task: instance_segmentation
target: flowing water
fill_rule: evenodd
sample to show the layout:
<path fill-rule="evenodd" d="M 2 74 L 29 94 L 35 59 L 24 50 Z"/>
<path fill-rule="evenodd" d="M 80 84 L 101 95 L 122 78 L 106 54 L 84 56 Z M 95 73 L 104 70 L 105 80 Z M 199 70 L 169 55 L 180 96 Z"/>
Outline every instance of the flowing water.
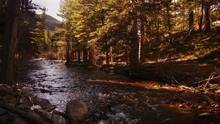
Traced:
<path fill-rule="evenodd" d="M 89 68 L 85 66 L 74 65 L 70 66 L 66 66 L 63 61 L 56 61 L 40 59 L 36 59 L 28 62 L 23 65 L 19 70 L 18 77 L 19 81 L 25 82 L 25 86 L 30 89 L 32 94 L 45 99 L 49 100 L 52 104 L 56 106 L 56 110 L 64 112 L 65 110 L 66 103 L 72 99 L 78 99 L 84 101 L 88 105 L 90 114 L 89 118 L 85 120 L 85 124 L 157 124 L 169 124 L 178 122 L 178 124 L 192 124 L 201 122 L 194 118 L 194 113 L 188 109 L 187 104 L 188 104 L 187 99 L 190 102 L 194 102 L 193 105 L 200 105 L 201 100 L 191 101 L 198 97 L 191 95 L 182 93 L 182 94 L 173 91 L 155 90 L 138 90 L 133 88 L 125 87 L 121 87 L 108 85 L 94 85 L 87 83 L 87 80 L 92 79 L 101 79 L 106 80 L 110 79 L 119 80 L 129 80 L 125 77 L 121 76 L 104 72 L 94 68 Z"/>
<path fill-rule="evenodd" d="M 52 104 L 56 106 L 56 110 L 64 112 L 65 110 L 66 103 L 72 99 L 77 99 L 85 101 L 88 105 L 91 111 L 95 113 L 93 119 L 87 121 L 95 121 L 101 124 L 110 123 L 116 123 L 113 121 L 118 121 L 118 119 L 122 121 L 126 121 L 130 123 L 130 121 L 135 123 L 138 120 L 134 119 L 129 119 L 127 114 L 124 110 L 132 109 L 125 105 L 119 104 L 114 106 L 118 109 L 117 110 L 113 107 L 105 107 L 115 103 L 109 103 L 111 102 L 109 98 L 117 94 L 123 95 L 127 93 L 123 90 L 118 89 L 117 91 L 108 91 L 112 88 L 105 86 L 97 86 L 88 84 L 86 81 L 92 79 L 121 79 L 126 80 L 126 77 L 106 73 L 97 69 L 79 66 L 75 65 L 71 66 L 66 66 L 64 61 L 55 60 L 34 59 L 25 64 L 20 68 L 19 73 L 19 78 L 22 82 L 26 82 L 27 87 L 31 89 L 33 95 L 37 96 L 41 98 L 49 100 Z M 105 114 L 104 111 L 109 111 Z"/>

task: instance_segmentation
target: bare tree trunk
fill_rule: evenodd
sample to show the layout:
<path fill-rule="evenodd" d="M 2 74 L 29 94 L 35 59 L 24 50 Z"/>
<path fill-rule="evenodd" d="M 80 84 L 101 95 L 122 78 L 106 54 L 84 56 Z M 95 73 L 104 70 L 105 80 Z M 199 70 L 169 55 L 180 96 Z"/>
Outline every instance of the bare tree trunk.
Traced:
<path fill-rule="evenodd" d="M 140 58 L 140 62 L 144 62 L 144 51 L 143 46 L 144 48 L 144 43 L 145 31 L 144 33 L 145 29 L 144 20 L 144 15 L 142 15 L 141 20 L 141 25 L 140 29 L 141 33 L 140 42 L 140 46 L 139 51 L 140 49 L 140 56 L 139 54 Z"/>
<path fill-rule="evenodd" d="M 77 54 L 76 56 L 77 53 L 74 49 L 73 54 L 73 60 L 74 62 L 76 58 L 77 60 Z"/>
<path fill-rule="evenodd" d="M 203 14 L 204 6 L 204 0 L 202 0 L 202 1 L 201 5 L 202 3 L 201 8 L 201 15 L 199 21 L 199 31 L 202 32 L 203 19 L 204 13 Z"/>
<path fill-rule="evenodd" d="M 156 25 L 156 41 L 159 42 L 161 41 L 160 30 L 160 21 L 159 17 L 156 17 L 156 23 L 155 21 Z"/>
<path fill-rule="evenodd" d="M 209 32 L 211 28 L 210 19 L 210 4 L 209 0 L 206 0 L 204 10 L 205 8 L 205 20 L 204 31 L 208 32 L 208 30 Z"/>
<path fill-rule="evenodd" d="M 66 43 L 67 41 L 66 50 L 66 56 L 65 54 L 66 63 L 70 63 L 71 62 L 70 51 L 70 42 L 68 38 L 66 36 Z"/>
<path fill-rule="evenodd" d="M 89 61 L 91 65 L 96 65 L 96 45 L 95 44 L 91 46 L 90 49 L 89 57 Z"/>
<path fill-rule="evenodd" d="M 65 57 L 67 65 L 69 63 L 71 63 L 71 54 L 70 56 L 71 50 L 71 46 L 70 39 L 71 39 L 68 32 L 67 31 L 65 35 L 66 47 L 66 52 Z M 69 27 L 70 24 L 68 23 L 65 25 L 67 30 L 69 30 L 70 25 Z"/>
<path fill-rule="evenodd" d="M 5 82 L 12 82 L 14 77 L 13 75 L 14 73 L 14 58 L 17 44 L 18 40 L 17 38 L 18 32 L 18 11 L 20 3 L 19 0 L 8 0 L 7 7 L 7 13 L 5 29 L 4 34 L 3 54 L 2 65 L 2 80 Z"/>
<path fill-rule="evenodd" d="M 78 62 L 81 62 L 81 51 L 78 47 L 77 54 L 78 58 L 77 56 Z"/>
<path fill-rule="evenodd" d="M 110 58 L 109 54 L 110 50 L 111 49 L 107 48 L 106 55 L 106 65 L 109 65 L 110 63 Z"/>
<path fill-rule="evenodd" d="M 166 3 L 166 23 L 168 24 L 166 24 L 169 36 L 170 34 L 171 36 L 171 15 L 170 10 L 171 10 L 170 6 L 171 4 L 171 0 L 167 0 Z"/>
<path fill-rule="evenodd" d="M 84 47 L 83 50 L 83 62 L 87 62 L 88 60 L 88 51 L 86 47 Z"/>
<path fill-rule="evenodd" d="M 189 29 L 190 31 L 194 31 L 194 12 L 190 10 L 189 13 Z"/>
<path fill-rule="evenodd" d="M 110 46 L 109 54 L 110 58 L 110 64 L 112 64 L 113 60 L 113 48 L 114 47 Z"/>
<path fill-rule="evenodd" d="M 188 0 L 189 2 L 189 20 L 188 18 L 189 26 L 189 31 L 194 31 L 194 12 L 192 7 L 192 3 L 193 1 L 192 0 Z"/>
<path fill-rule="evenodd" d="M 138 62 L 139 64 L 138 57 L 138 49 L 139 43 L 137 31 L 138 30 L 137 25 L 137 12 L 133 12 L 131 16 L 132 16 L 131 20 L 131 24 L 130 39 L 131 43 L 130 54 L 130 69 L 131 73 L 135 72 L 137 70 Z"/>

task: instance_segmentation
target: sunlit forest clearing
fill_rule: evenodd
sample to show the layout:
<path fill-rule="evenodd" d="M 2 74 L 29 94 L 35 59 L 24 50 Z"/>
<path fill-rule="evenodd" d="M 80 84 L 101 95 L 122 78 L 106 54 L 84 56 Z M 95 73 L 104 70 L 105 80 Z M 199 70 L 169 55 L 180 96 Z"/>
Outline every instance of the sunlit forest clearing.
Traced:
<path fill-rule="evenodd" d="M 53 5 L 42 6 L 34 2 L 38 0 L 0 0 L 0 7 L 0 124 L 220 124 L 220 0 L 214 0 L 60 0 L 57 16 L 51 15 L 48 7 Z M 45 0 L 45 5 L 50 0 Z"/>

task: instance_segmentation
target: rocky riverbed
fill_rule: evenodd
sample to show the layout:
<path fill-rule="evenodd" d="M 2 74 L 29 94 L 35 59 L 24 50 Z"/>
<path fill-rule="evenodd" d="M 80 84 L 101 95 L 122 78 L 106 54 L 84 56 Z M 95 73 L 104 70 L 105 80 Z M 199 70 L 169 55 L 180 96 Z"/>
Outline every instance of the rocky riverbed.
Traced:
<path fill-rule="evenodd" d="M 56 113 L 59 117 L 63 118 L 63 116 L 67 102 L 74 99 L 82 101 L 88 106 L 88 113 L 84 120 L 79 123 L 86 124 L 147 124 L 173 124 L 171 123 L 180 124 L 198 124 L 196 123 L 205 124 L 209 123 L 218 124 L 220 121 L 220 106 L 219 108 L 220 100 L 220 94 L 207 93 L 193 90 L 188 87 L 184 87 L 164 85 L 154 82 L 138 82 L 136 86 L 131 86 L 130 83 L 135 83 L 130 81 L 125 77 L 113 74 L 106 73 L 94 68 L 85 66 L 84 67 L 75 65 L 70 66 L 66 66 L 64 62 L 60 61 L 38 60 L 32 60 L 19 69 L 18 78 L 18 82 L 20 82 L 17 88 L 11 88 L 19 91 L 17 92 L 26 92 L 23 94 L 30 94 L 32 102 L 28 107 L 31 112 L 35 109 L 34 113 L 40 113 L 44 118 L 48 116 L 45 112 L 35 112 L 36 109 L 43 108 L 43 110 L 49 112 L 49 116 L 50 118 L 52 113 Z M 22 104 L 17 105 L 17 101 L 15 99 L 9 98 L 8 99 L 6 94 L 4 98 L 8 104 L 7 100 L 11 101 L 12 103 L 16 103 L 16 108 L 20 105 L 22 109 Z M 103 83 L 91 83 L 87 80 L 96 80 L 103 81 Z M 112 82 L 113 79 L 115 82 L 119 82 L 120 85 L 116 85 L 108 82 Z M 42 100 L 41 102 L 35 103 L 38 100 L 32 100 L 34 98 Z M 147 84 L 146 87 L 138 88 L 144 84 Z M 29 101 L 30 97 L 26 97 L 25 101 Z M 49 123 L 53 123 L 50 119 Z M 20 98 L 16 96 L 15 98 Z"/>
<path fill-rule="evenodd" d="M 53 105 L 46 99 L 39 98 L 33 95 L 23 87 L 19 85 L 14 85 L 0 84 L 0 101 L 1 99 L 0 106 L 0 120 L 1 124 L 27 124 L 31 123 L 38 124 L 47 124 L 51 123 L 58 124 L 65 124 L 66 119 L 64 118 L 63 114 L 55 110 L 56 107 Z"/>

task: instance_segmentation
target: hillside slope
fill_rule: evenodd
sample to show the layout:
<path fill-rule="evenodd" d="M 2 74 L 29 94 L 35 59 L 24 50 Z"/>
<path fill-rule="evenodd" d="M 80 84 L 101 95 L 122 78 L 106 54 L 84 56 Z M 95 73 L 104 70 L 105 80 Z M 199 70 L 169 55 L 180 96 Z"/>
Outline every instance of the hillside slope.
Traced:
<path fill-rule="evenodd" d="M 46 26 L 48 30 L 55 30 L 56 27 L 60 27 L 61 23 L 60 21 L 49 15 L 46 15 L 45 22 Z"/>
<path fill-rule="evenodd" d="M 175 62 L 201 59 L 205 57 L 208 58 L 208 56 L 219 51 L 220 47 L 220 35 L 218 30 L 217 30 L 207 33 L 203 33 L 195 32 L 189 35 L 185 32 L 182 32 L 175 34 L 168 38 L 169 40 L 162 41 L 158 43 L 151 43 L 151 47 L 150 49 L 149 47 L 145 57 L 146 58 L 150 61 L 145 61 L 148 63 L 171 61 Z"/>

